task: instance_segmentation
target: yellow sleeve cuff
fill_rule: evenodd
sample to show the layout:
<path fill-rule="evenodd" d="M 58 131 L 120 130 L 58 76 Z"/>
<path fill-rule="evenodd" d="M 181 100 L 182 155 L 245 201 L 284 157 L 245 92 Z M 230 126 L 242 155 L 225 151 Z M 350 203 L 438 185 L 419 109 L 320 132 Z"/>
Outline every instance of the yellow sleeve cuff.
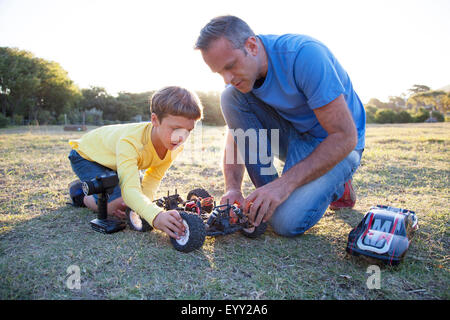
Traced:
<path fill-rule="evenodd" d="M 163 209 L 159 207 L 152 203 L 152 205 L 147 206 L 147 208 L 139 214 L 138 212 L 138 214 L 144 219 L 153 227 L 153 222 L 156 217 L 160 212 L 164 211 Z"/>

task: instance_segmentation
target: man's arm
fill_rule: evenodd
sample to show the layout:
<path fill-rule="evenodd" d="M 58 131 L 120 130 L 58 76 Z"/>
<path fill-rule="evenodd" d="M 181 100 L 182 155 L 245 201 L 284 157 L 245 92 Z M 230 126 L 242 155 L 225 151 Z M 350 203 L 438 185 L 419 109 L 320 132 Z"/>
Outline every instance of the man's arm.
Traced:
<path fill-rule="evenodd" d="M 357 133 L 355 125 L 343 95 L 340 96 L 325 106 L 315 109 L 314 112 L 320 124 L 327 131 L 328 135 L 309 156 L 295 165 L 287 171 L 279 178 L 257 189 L 245 199 L 245 208 L 250 203 L 252 203 L 249 216 L 256 226 L 262 221 L 268 221 L 278 206 L 287 199 L 290 194 L 297 188 L 305 184 L 318 178 L 330 170 L 341 161 L 356 147 L 357 141 Z"/>
<path fill-rule="evenodd" d="M 228 129 L 225 143 L 223 163 L 223 170 L 225 182 L 225 193 L 221 200 L 220 204 L 225 204 L 228 199 L 231 205 L 236 201 L 243 203 L 244 199 L 242 194 L 241 187 L 245 170 L 245 166 L 242 161 L 238 161 L 239 155 L 237 147 L 233 137 L 230 131 Z"/>

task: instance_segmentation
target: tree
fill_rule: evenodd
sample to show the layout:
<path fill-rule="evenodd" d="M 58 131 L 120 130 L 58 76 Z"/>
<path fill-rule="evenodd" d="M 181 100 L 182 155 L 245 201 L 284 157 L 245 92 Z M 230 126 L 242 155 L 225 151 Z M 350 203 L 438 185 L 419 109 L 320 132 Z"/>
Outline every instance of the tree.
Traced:
<path fill-rule="evenodd" d="M 31 105 L 30 111 L 34 120 L 37 120 L 37 114 L 42 110 L 46 110 L 53 116 L 56 118 L 61 114 L 73 108 L 81 97 L 81 94 L 79 90 L 74 84 L 72 80 L 68 77 L 68 73 L 57 63 L 52 61 L 47 61 L 37 57 L 36 62 L 38 65 L 38 77 L 40 80 L 40 85 L 38 86 L 36 94 L 34 98 L 34 104 Z"/>
<path fill-rule="evenodd" d="M 375 115 L 378 109 L 377 110 L 376 106 L 369 104 L 364 105 L 364 106 L 366 113 L 366 123 L 374 123 L 376 122 L 376 118 Z"/>
<path fill-rule="evenodd" d="M 389 96 L 389 102 L 393 107 L 394 108 L 403 107 L 405 106 L 405 102 L 404 98 L 403 98 L 399 96 Z"/>
<path fill-rule="evenodd" d="M 375 117 L 375 121 L 378 123 L 395 123 L 396 114 L 393 110 L 389 109 L 380 109 L 376 112 Z"/>
<path fill-rule="evenodd" d="M 431 88 L 425 85 L 414 84 L 412 88 L 408 89 L 408 90 L 411 94 L 412 95 L 423 92 L 426 92 L 431 90 Z"/>
<path fill-rule="evenodd" d="M 44 117 L 57 117 L 66 110 L 72 108 L 80 97 L 79 90 L 68 76 L 67 72 L 57 63 L 34 57 L 32 53 L 14 48 L 0 47 L 0 101 L 2 105 L 2 113 L 7 116 L 22 115 L 30 120 L 37 120 L 39 112 L 43 112 Z"/>
<path fill-rule="evenodd" d="M 450 93 L 446 93 L 445 91 L 440 91 L 436 90 L 434 91 L 430 91 L 417 93 L 411 96 L 408 100 L 408 104 L 410 104 L 416 108 L 416 110 L 421 107 L 430 106 L 434 109 L 441 111 L 443 113 L 450 111 Z"/>
<path fill-rule="evenodd" d="M 402 110 L 397 113 L 395 118 L 397 123 L 409 123 L 413 122 L 413 119 L 410 113 L 405 110 Z"/>
<path fill-rule="evenodd" d="M 430 112 L 424 108 L 419 108 L 418 113 L 417 111 L 414 115 L 413 113 L 413 121 L 416 122 L 424 122 L 429 118 L 430 114 Z"/>
<path fill-rule="evenodd" d="M 197 94 L 202 103 L 203 107 L 203 119 L 204 123 L 213 125 L 217 125 L 221 126 L 225 125 L 225 121 L 220 107 L 220 94 L 217 92 L 210 91 L 212 92 L 197 92 Z"/>
<path fill-rule="evenodd" d="M 81 92 L 82 97 L 79 104 L 81 110 L 95 109 L 100 110 L 104 112 L 108 108 L 108 104 L 112 99 L 112 98 L 103 87 L 90 86 L 92 87 L 86 89 L 82 89 Z"/>
<path fill-rule="evenodd" d="M 29 52 L 25 51 L 21 51 L 15 48 L 0 47 L 0 95 L 2 107 L 2 113 L 6 116 L 13 116 L 15 112 L 23 114 L 28 104 L 32 103 L 33 98 L 40 84 L 40 80 L 37 74 L 37 67 L 33 59 L 33 55 Z"/>
<path fill-rule="evenodd" d="M 379 100 L 380 99 L 375 98 L 371 98 L 368 103 L 370 105 L 376 106 L 375 107 L 380 109 L 381 108 L 385 108 L 386 104 Z"/>

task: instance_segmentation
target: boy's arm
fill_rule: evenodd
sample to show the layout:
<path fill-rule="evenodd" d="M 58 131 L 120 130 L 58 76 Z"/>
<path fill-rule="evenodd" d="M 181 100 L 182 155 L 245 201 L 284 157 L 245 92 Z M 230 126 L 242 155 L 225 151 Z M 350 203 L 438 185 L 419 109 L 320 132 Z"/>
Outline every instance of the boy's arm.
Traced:
<path fill-rule="evenodd" d="M 154 219 L 162 209 L 152 203 L 152 199 L 145 195 L 142 190 L 139 175 L 138 165 L 139 157 L 139 153 L 134 143 L 125 139 L 121 139 L 118 144 L 116 150 L 117 171 L 118 173 L 120 186 L 122 193 L 122 198 L 127 205 L 142 217 L 151 225 L 153 226 L 153 221 Z"/>
<path fill-rule="evenodd" d="M 142 190 L 145 195 L 151 200 L 155 200 L 155 195 L 165 174 L 170 165 L 170 162 L 166 165 L 157 167 L 157 168 L 153 167 L 146 170 L 142 182 Z"/>
<path fill-rule="evenodd" d="M 171 151 L 170 155 L 167 159 L 167 161 L 161 163 L 157 166 L 153 166 L 146 170 L 142 182 L 142 187 L 143 193 L 147 196 L 152 200 L 154 200 L 156 192 L 157 191 L 162 180 L 166 172 L 170 167 L 172 163 L 178 156 L 184 148 L 183 144 L 176 149 Z"/>

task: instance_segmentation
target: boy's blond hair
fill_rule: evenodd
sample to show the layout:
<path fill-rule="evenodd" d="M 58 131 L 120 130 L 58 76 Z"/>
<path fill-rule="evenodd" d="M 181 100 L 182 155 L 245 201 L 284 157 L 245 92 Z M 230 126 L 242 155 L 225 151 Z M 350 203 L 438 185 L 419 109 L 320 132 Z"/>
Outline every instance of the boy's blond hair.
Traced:
<path fill-rule="evenodd" d="M 152 95 L 150 103 L 151 104 L 150 109 L 151 113 L 155 113 L 161 122 L 166 115 L 181 116 L 191 119 L 197 120 L 202 118 L 202 104 L 196 93 L 177 86 L 168 86 L 159 90 Z"/>

